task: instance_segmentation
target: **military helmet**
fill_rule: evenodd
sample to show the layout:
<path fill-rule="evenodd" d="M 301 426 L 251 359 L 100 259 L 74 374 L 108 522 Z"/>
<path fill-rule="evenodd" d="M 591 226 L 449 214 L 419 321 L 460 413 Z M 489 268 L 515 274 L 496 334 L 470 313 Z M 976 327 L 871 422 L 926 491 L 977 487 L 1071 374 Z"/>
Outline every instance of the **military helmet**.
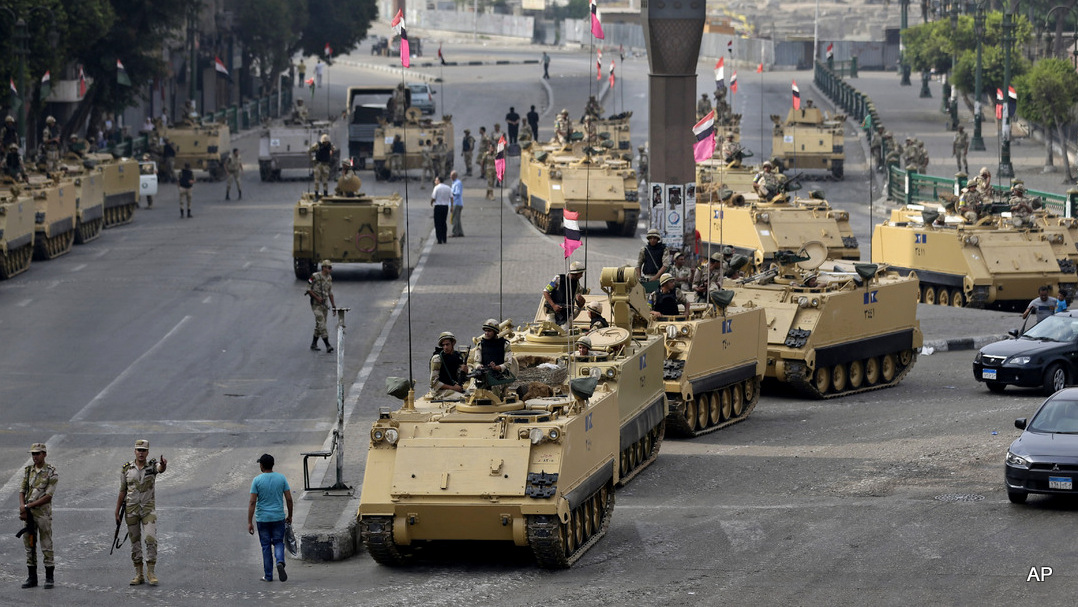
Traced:
<path fill-rule="evenodd" d="M 657 228 L 653 228 L 648 230 L 646 234 L 646 239 L 655 238 L 661 238 L 661 234 Z"/>
<path fill-rule="evenodd" d="M 679 259 L 683 259 L 686 255 L 682 252 L 678 251 L 673 256 L 673 260 L 675 261 Z"/>
<path fill-rule="evenodd" d="M 471 133 L 470 129 L 464 129 L 464 131 L 462 131 L 466 134 L 470 134 Z"/>
<path fill-rule="evenodd" d="M 602 302 L 594 301 L 587 303 L 585 307 L 587 311 L 596 313 L 597 314 L 602 314 Z"/>
<path fill-rule="evenodd" d="M 498 321 L 493 318 L 488 318 L 482 326 L 482 330 L 490 330 L 496 333 L 499 331 Z"/>
<path fill-rule="evenodd" d="M 991 174 L 988 168 L 986 167 L 982 167 L 979 172 L 979 175 L 989 175 Z"/>
<path fill-rule="evenodd" d="M 329 259 L 325 259 L 321 261 L 320 266 L 324 268 L 328 267 L 332 268 L 332 263 Z"/>
<path fill-rule="evenodd" d="M 457 342 L 455 335 L 449 331 L 445 331 L 440 334 L 437 342 L 439 347 L 441 347 L 444 341 L 448 339 L 454 341 L 452 342 Z"/>
<path fill-rule="evenodd" d="M 5 122 L 14 122 L 14 118 L 12 116 L 8 115 L 5 118 Z"/>
<path fill-rule="evenodd" d="M 721 263 L 723 260 L 723 256 L 721 252 L 715 252 L 709 258 L 711 262 Z"/>
<path fill-rule="evenodd" d="M 46 123 L 49 124 L 54 124 L 56 121 L 54 117 L 52 116 L 48 116 L 46 119 Z"/>
<path fill-rule="evenodd" d="M 579 261 L 575 261 L 571 263 L 569 271 L 570 274 L 583 274 L 585 271 L 585 264 Z"/>
<path fill-rule="evenodd" d="M 723 247 L 722 251 L 723 255 L 728 257 L 733 255 L 734 253 L 734 248 L 731 246 L 727 245 Z"/>
<path fill-rule="evenodd" d="M 763 169 L 764 168 L 773 168 L 773 163 L 769 160 L 765 160 L 762 164 Z"/>
<path fill-rule="evenodd" d="M 151 158 L 149 153 L 144 153 L 141 159 L 144 161 L 149 161 Z M 73 139 L 76 136 L 72 136 Z"/>
<path fill-rule="evenodd" d="M 74 134 L 71 134 L 69 138 L 70 141 L 76 141 L 78 140 L 78 136 Z M 144 156 L 149 156 L 146 154 L 144 154 Z"/>
<path fill-rule="evenodd" d="M 577 346 L 583 345 L 590 349 L 592 348 L 592 343 L 591 338 L 585 335 L 579 338 L 576 342 Z"/>
<path fill-rule="evenodd" d="M 1016 192 L 1025 192 L 1026 188 L 1024 184 L 1022 183 L 1017 183 L 1012 186 L 1012 190 Z"/>
<path fill-rule="evenodd" d="M 645 146 L 643 145 L 639 145 L 638 148 L 638 150 L 642 152 L 645 150 Z"/>
<path fill-rule="evenodd" d="M 325 143 L 329 142 L 329 138 L 328 134 L 325 134 L 321 135 L 320 140 L 321 143 Z"/>
<path fill-rule="evenodd" d="M 660 286 L 664 285 L 668 282 L 676 280 L 671 274 L 667 273 L 663 273 L 659 278 L 659 282 Z"/>
<path fill-rule="evenodd" d="M 12 150 L 17 150 L 19 149 L 17 144 L 16 143 L 12 143 L 9 145 L 9 149 Z"/>

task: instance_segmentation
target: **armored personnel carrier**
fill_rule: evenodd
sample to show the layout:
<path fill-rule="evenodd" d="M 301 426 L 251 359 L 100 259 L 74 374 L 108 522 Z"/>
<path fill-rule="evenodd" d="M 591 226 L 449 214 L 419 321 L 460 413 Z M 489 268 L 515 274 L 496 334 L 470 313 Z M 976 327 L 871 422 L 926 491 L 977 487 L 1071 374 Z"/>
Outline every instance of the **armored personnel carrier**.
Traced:
<path fill-rule="evenodd" d="M 105 229 L 133 222 L 134 212 L 138 206 L 141 187 L 141 173 L 138 160 L 128 158 L 115 158 L 110 154 L 94 153 L 85 155 L 83 165 L 98 166 L 102 172 L 104 204 L 103 219 Z"/>
<path fill-rule="evenodd" d="M 579 213 L 578 221 L 603 221 L 612 232 L 631 237 L 635 234 L 640 209 L 637 177 L 630 160 L 606 154 L 613 146 L 589 147 L 578 141 L 569 145 L 522 145 L 520 161 L 520 194 L 522 205 L 518 211 L 528 216 L 534 225 L 547 234 L 559 232 L 562 226 L 563 210 L 568 209 Z"/>
<path fill-rule="evenodd" d="M 442 138 L 447 148 L 443 166 L 439 166 L 436 158 L 433 167 L 436 174 L 446 176 L 453 167 L 455 145 L 452 116 L 446 114 L 439 122 L 423 117 L 419 107 L 409 107 L 405 114 L 405 121 L 399 126 L 384 121 L 375 128 L 372 157 L 372 164 L 376 179 L 383 180 L 390 178 L 393 168 L 391 164 L 392 145 L 396 137 L 400 137 L 405 146 L 405 152 L 402 157 L 400 170 L 423 169 L 425 155 L 433 155 L 438 138 Z"/>
<path fill-rule="evenodd" d="M 632 111 L 627 111 L 622 113 L 599 119 L 593 121 L 597 139 L 601 141 L 611 141 L 612 149 L 621 152 L 629 152 L 631 148 L 630 120 L 632 116 Z M 585 121 L 574 121 L 572 125 L 573 132 L 585 133 L 586 129 Z"/>
<path fill-rule="evenodd" d="M 269 126 L 262 129 L 259 144 L 259 173 L 261 181 L 277 181 L 281 179 L 282 171 L 303 171 L 304 175 L 309 177 L 313 161 L 311 147 L 317 144 L 321 135 L 329 133 L 332 125 L 329 121 L 299 123 L 287 123 Z M 337 150 L 331 166 L 331 179 L 337 179 L 337 174 L 340 164 L 340 151 Z"/>
<path fill-rule="evenodd" d="M 400 196 L 368 196 L 360 192 L 361 180 L 349 169 L 344 172 L 333 195 L 321 196 L 305 192 L 294 207 L 294 240 L 293 247 L 294 269 L 297 279 L 306 280 L 316 269 L 316 264 L 323 259 L 341 263 L 382 263 L 382 275 L 389 280 L 400 277 L 405 237 Z"/>
<path fill-rule="evenodd" d="M 207 172 L 212 180 L 219 181 L 225 178 L 224 159 L 231 151 L 231 140 L 229 127 L 224 124 L 199 125 L 186 123 L 182 125 L 168 127 L 161 133 L 171 141 L 176 150 L 174 165 L 177 170 L 182 169 L 188 162 L 195 171 L 201 170 Z"/>
<path fill-rule="evenodd" d="M 35 209 L 35 219 L 34 258 L 38 260 L 52 259 L 69 252 L 74 242 L 77 211 L 73 184 L 64 185 L 42 175 L 31 175 L 29 183 L 26 187 L 27 193 L 33 198 Z"/>
<path fill-rule="evenodd" d="M 821 108 L 804 107 L 800 109 L 790 109 L 783 123 L 778 115 L 770 115 L 773 122 L 772 156 L 785 168 L 829 170 L 836 179 L 842 179 L 844 171 L 844 129 L 845 115 L 838 114 L 826 120 Z"/>
<path fill-rule="evenodd" d="M 913 366 L 923 339 L 916 316 L 917 275 L 903 275 L 877 264 L 858 264 L 826 260 L 826 246 L 813 241 L 796 253 L 786 251 L 776 256 L 776 267 L 732 285 L 734 305 L 763 309 L 767 317 L 767 378 L 788 384 L 810 398 L 832 398 L 896 385 Z"/>
<path fill-rule="evenodd" d="M 920 280 L 919 299 L 922 303 L 980 308 L 991 305 L 1001 307 L 1024 306 L 1041 285 L 1048 285 L 1056 295 L 1061 288 L 1073 293 L 1078 283 L 1074 248 L 1068 246 L 1069 222 L 1056 222 L 1051 228 L 1043 218 L 1032 227 L 1015 228 L 999 208 L 989 208 L 983 217 L 974 223 L 959 215 L 916 205 L 893 210 L 890 219 L 874 226 L 872 262 L 885 263 L 902 273 L 915 272 Z"/>
<path fill-rule="evenodd" d="M 22 186 L 10 183 L 2 183 L 0 187 L 0 279 L 7 279 L 27 270 L 30 266 L 34 250 L 35 218 L 36 207 L 30 194 L 24 190 Z"/>
<path fill-rule="evenodd" d="M 100 236 L 104 221 L 105 180 L 103 171 L 92 163 L 73 163 L 68 160 L 61 167 L 62 177 L 60 183 L 65 186 L 61 191 L 62 195 L 75 197 L 76 223 L 75 244 L 84 244 L 93 240 Z"/>
<path fill-rule="evenodd" d="M 524 401 L 511 393 L 502 400 L 476 377 L 477 383 L 464 400 L 415 399 L 408 391 L 403 407 L 395 411 L 383 406 L 370 432 L 370 442 L 358 514 L 359 536 L 370 556 L 383 565 L 403 565 L 429 542 L 451 540 L 503 542 L 531 548 L 539 567 L 554 569 L 569 567 L 606 534 L 613 512 L 619 432 L 619 414 L 616 393 L 593 378 L 573 382 L 570 393 Z"/>
<path fill-rule="evenodd" d="M 697 224 L 702 242 L 720 246 L 729 245 L 752 261 L 756 268 L 763 269 L 773 262 L 777 253 L 786 250 L 800 250 L 807 242 L 821 242 L 826 248 L 826 257 L 830 259 L 860 260 L 859 244 L 850 224 L 848 211 L 833 209 L 820 193 L 814 192 L 807 198 L 795 197 L 784 193 L 768 202 L 727 190 L 721 194 L 725 199 L 715 202 L 697 202 Z"/>

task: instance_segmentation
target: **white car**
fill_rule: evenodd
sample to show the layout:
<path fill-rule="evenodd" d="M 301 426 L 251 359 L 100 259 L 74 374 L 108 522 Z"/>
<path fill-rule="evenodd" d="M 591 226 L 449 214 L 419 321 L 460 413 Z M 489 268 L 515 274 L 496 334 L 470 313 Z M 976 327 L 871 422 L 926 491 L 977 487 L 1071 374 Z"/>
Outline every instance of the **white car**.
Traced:
<path fill-rule="evenodd" d="M 435 103 L 433 97 L 436 93 L 428 83 L 408 83 L 411 94 L 411 106 L 419 108 L 424 115 L 430 115 L 435 113 Z"/>

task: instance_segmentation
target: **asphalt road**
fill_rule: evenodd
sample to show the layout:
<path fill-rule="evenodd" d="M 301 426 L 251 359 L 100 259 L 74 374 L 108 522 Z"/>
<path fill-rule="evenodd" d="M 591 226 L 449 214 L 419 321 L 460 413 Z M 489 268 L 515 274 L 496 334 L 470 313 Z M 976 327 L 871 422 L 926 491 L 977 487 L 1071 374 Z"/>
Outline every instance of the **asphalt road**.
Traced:
<path fill-rule="evenodd" d="M 273 452 L 295 490 L 303 485 L 299 453 L 322 447 L 335 414 L 334 357 L 307 351 L 313 319 L 291 267 L 291 208 L 307 181 L 261 184 L 256 176 L 257 136 L 238 142 L 247 164 L 243 201 L 223 202 L 224 184 L 198 183 L 192 220 L 176 218 L 176 190 L 167 185 L 152 209 L 55 262 L 35 262 L 30 271 L 0 286 L 0 471 L 0 507 L 16 532 L 17 481 L 31 442 L 46 441 L 61 478 L 55 506 L 58 588 L 20 592 L 23 548 L 10 534 L 0 544 L 0 604 L 109 602 L 193 605 L 256 602 L 340 605 L 534 605 L 713 604 L 729 600 L 770 604 L 1070 604 L 1075 590 L 1074 550 L 1066 532 L 1078 502 L 1033 497 L 1025 507 L 1010 506 L 1002 488 L 1002 459 L 1016 418 L 1029 415 L 1042 398 L 1020 390 L 993 396 L 971 379 L 969 351 L 924 356 L 899 387 L 821 403 L 768 392 L 748 421 L 693 441 L 666 440 L 657 462 L 619 493 L 610 533 L 568 572 L 536 571 L 526 551 L 464 544 L 445 547 L 434 559 L 402 571 L 380 567 L 363 554 L 338 563 L 291 562 L 288 583 L 261 584 L 259 543 L 245 533 L 247 492 L 260 453 Z M 361 485 L 366 431 L 378 407 L 394 404 L 380 393 L 385 376 L 414 374 L 422 385 L 426 358 L 441 329 L 473 336 L 486 316 L 531 317 L 542 284 L 563 267 L 557 238 L 541 236 L 504 204 L 482 202 L 478 180 L 468 180 L 464 238 L 439 249 L 430 245 L 429 184 L 409 184 L 409 250 L 415 285 L 408 306 L 401 297 L 406 281 L 382 281 L 376 267 L 340 265 L 334 271 L 337 304 L 350 307 L 345 366 L 350 438 L 345 480 Z M 171 462 L 158 487 L 161 587 L 131 589 L 127 546 L 108 556 L 118 472 L 140 437 Z M 501 120 L 510 105 L 546 104 L 538 66 L 505 65 L 446 68 L 438 112 L 452 113 L 458 131 Z M 848 142 L 847 179 L 824 184 L 834 205 L 851 211 L 857 237 L 868 240 L 868 181 L 858 147 Z M 582 108 L 595 77 L 587 54 L 557 53 L 552 68 L 553 110 Z M 637 58 L 620 64 L 626 108 L 634 110 L 634 144 L 646 134 L 646 62 Z M 588 240 L 589 268 L 632 260 L 640 242 L 594 232 Z M 349 83 L 393 82 L 399 75 L 342 65 L 331 68 L 329 98 L 342 100 Z M 766 113 L 783 113 L 788 104 L 790 74 L 764 74 Z M 457 46 L 453 57 L 535 58 L 535 49 Z M 742 74 L 737 109 L 752 123 L 761 101 L 755 75 Z M 958 311 L 947 324 L 976 327 L 982 312 Z M 1026 582 L 1030 567 L 1054 567 L 1048 582 Z M 384 194 L 398 185 L 378 183 L 366 173 L 364 191 Z M 710 66 L 701 64 L 700 91 L 711 89 Z M 353 500 L 341 498 L 341 512 L 354 511 Z M 541 120 L 541 131 L 552 128 L 552 112 Z M 808 74 L 796 74 L 806 98 Z M 318 90 L 313 109 L 327 111 Z"/>

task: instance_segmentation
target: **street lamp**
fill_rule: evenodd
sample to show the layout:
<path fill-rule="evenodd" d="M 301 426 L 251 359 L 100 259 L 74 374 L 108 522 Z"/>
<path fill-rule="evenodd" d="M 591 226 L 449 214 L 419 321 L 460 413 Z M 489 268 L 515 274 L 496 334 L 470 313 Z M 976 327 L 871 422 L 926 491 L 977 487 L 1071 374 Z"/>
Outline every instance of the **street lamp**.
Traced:
<path fill-rule="evenodd" d="M 0 12 L 6 15 L 14 24 L 15 53 L 19 56 L 18 79 L 18 88 L 24 99 L 21 107 L 17 113 L 17 123 L 20 140 L 25 149 L 27 148 L 26 131 L 29 109 L 29 99 L 26 81 L 26 63 L 29 52 L 29 37 L 26 17 L 32 17 L 38 12 L 47 14 L 50 20 L 48 39 L 50 47 L 56 48 L 59 40 L 59 36 L 55 28 L 56 23 L 54 14 L 48 7 L 38 6 L 29 9 L 25 16 L 8 7 L 0 7 Z"/>
<path fill-rule="evenodd" d="M 983 40 L 985 33 L 985 13 L 983 4 L 978 4 L 974 20 L 974 31 L 977 42 L 976 53 L 975 80 L 974 130 L 970 145 L 970 150 L 982 151 L 986 149 L 983 139 L 981 126 L 983 121 L 982 110 L 982 54 Z"/>
<path fill-rule="evenodd" d="M 911 86 L 910 75 L 910 67 L 906 59 L 905 52 L 905 46 L 902 42 L 901 33 L 908 28 L 908 14 L 909 0 L 901 0 L 900 44 L 900 61 L 901 77 L 900 86 Z"/>
<path fill-rule="evenodd" d="M 1001 133 L 1000 159 L 998 173 L 1000 178 L 1014 178 L 1014 170 L 1011 162 L 1010 149 L 1011 122 L 1012 118 L 1009 111 L 1010 104 L 1011 60 L 1012 48 L 1014 41 L 1014 21 L 1013 6 L 1008 6 L 1004 12 L 1002 24 L 1004 61 L 1003 102 L 1003 122 Z"/>

